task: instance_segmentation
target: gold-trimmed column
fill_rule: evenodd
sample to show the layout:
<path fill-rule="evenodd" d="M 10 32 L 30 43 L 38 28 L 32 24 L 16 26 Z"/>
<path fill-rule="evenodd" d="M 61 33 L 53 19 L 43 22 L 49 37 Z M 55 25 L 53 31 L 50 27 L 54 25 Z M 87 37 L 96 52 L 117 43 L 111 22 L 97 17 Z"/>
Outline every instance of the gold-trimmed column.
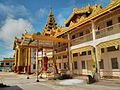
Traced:
<path fill-rule="evenodd" d="M 28 49 L 26 47 L 25 52 L 25 73 L 27 73 L 28 60 Z"/>
<path fill-rule="evenodd" d="M 22 48 L 18 48 L 18 64 L 17 71 L 19 75 L 21 71 L 21 65 L 22 53 Z"/>
<path fill-rule="evenodd" d="M 18 55 L 17 57 L 18 53 L 17 55 L 18 52 L 16 48 L 15 51 L 15 61 L 14 68 L 14 72 L 18 71 L 17 70 L 17 62 L 18 60 L 17 61 L 18 57 L 17 59 Z"/>
<path fill-rule="evenodd" d="M 30 74 L 31 72 L 31 67 L 30 69 L 31 65 L 30 67 L 31 63 L 31 50 L 32 49 L 28 48 L 28 62 L 27 69 L 27 73 Z"/>

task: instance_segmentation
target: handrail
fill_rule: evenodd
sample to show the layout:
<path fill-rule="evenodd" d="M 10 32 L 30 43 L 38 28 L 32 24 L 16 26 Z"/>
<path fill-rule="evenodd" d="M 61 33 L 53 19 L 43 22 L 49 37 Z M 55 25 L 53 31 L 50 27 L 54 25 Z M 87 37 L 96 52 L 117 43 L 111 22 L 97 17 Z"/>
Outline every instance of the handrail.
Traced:
<path fill-rule="evenodd" d="M 89 33 L 84 35 L 71 40 L 72 41 L 74 41 L 78 39 L 83 38 L 92 34 L 92 32 Z"/>
<path fill-rule="evenodd" d="M 95 32 L 99 32 L 109 28 L 112 27 L 117 26 L 115 25 L 120 25 L 120 23 L 115 23 L 117 24 L 114 24 L 110 26 L 97 30 L 95 30 Z"/>

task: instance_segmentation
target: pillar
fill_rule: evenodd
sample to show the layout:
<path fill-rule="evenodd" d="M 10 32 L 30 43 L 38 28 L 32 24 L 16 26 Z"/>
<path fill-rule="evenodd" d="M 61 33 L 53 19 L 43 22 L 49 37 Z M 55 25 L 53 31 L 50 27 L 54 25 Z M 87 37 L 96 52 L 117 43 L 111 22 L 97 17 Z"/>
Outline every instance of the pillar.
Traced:
<path fill-rule="evenodd" d="M 21 66 L 22 54 L 22 48 L 18 48 L 18 64 L 17 71 L 19 75 L 21 71 Z"/>
<path fill-rule="evenodd" d="M 28 48 L 28 62 L 27 69 L 27 73 L 30 74 L 31 72 L 31 50 L 32 49 Z"/>
<path fill-rule="evenodd" d="M 73 69 L 73 65 L 72 67 L 73 63 L 72 65 L 73 62 L 71 56 L 70 46 L 70 42 L 68 42 L 68 57 L 69 69 L 72 75 Z M 70 34 L 68 32 L 68 40 L 70 40 Z"/>
<path fill-rule="evenodd" d="M 26 47 L 25 52 L 25 68 L 24 69 L 26 70 L 24 70 L 26 74 L 27 72 L 28 60 L 28 49 Z"/>
<path fill-rule="evenodd" d="M 93 51 L 95 55 L 94 54 L 95 58 L 95 62 L 96 72 L 99 73 L 99 61 L 97 57 L 98 56 L 98 52 L 95 41 L 96 37 L 95 38 L 96 34 L 95 32 L 96 28 L 95 30 L 95 24 L 93 20 L 92 21 L 92 31 L 93 41 L 94 51 Z"/>
<path fill-rule="evenodd" d="M 18 57 L 17 59 L 18 55 L 17 53 L 18 53 L 16 48 L 15 53 L 15 61 L 14 68 L 14 72 L 17 72 L 17 62 L 18 60 L 17 61 Z"/>
<path fill-rule="evenodd" d="M 96 38 L 95 35 L 96 37 L 95 28 L 95 24 L 93 20 L 92 22 L 92 32 L 93 40 L 94 42 Z"/>
<path fill-rule="evenodd" d="M 36 48 L 36 78 L 37 80 L 35 81 L 39 82 L 38 77 L 38 48 Z"/>
<path fill-rule="evenodd" d="M 58 71 L 56 63 L 55 50 L 55 46 L 53 42 L 53 63 L 55 71 L 55 74 L 58 74 Z"/>

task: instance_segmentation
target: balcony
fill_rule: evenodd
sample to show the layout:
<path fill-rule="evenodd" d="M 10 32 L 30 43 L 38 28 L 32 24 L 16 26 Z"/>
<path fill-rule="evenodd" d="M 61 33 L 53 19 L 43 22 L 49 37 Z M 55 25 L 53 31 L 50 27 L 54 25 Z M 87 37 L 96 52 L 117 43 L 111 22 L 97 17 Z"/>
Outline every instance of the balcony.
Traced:
<path fill-rule="evenodd" d="M 61 45 L 60 47 L 56 47 L 56 53 L 64 51 L 67 51 L 65 50 L 69 47 L 66 45 Z"/>
<path fill-rule="evenodd" d="M 115 34 L 120 33 L 120 23 L 116 23 L 118 24 L 115 24 L 111 26 L 101 29 L 98 31 L 96 31 L 96 39 L 100 38 L 111 35 Z"/>
<path fill-rule="evenodd" d="M 89 41 L 90 41 L 94 38 L 92 38 L 92 33 L 90 33 L 85 35 L 84 35 L 80 37 L 76 38 L 71 41 L 71 46 L 72 46 L 83 43 Z"/>

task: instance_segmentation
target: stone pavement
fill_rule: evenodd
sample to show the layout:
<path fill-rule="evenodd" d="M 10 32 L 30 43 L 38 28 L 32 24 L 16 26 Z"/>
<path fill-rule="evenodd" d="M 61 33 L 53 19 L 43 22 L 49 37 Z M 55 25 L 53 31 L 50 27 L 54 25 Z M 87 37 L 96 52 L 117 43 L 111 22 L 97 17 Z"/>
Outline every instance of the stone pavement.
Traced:
<path fill-rule="evenodd" d="M 0 80 L 1 80 L 0 82 L 2 82 L 7 85 L 12 86 L 10 87 L 4 88 L 0 88 L 0 90 L 91 90 L 89 89 L 94 90 L 120 90 L 120 80 L 102 80 L 99 82 L 92 84 L 88 84 L 84 83 L 73 85 L 62 85 L 58 84 L 62 81 L 60 80 L 50 80 L 40 79 L 40 82 L 36 82 L 36 76 L 32 75 L 28 76 L 30 77 L 30 79 L 26 79 L 27 76 L 25 75 L 19 75 L 15 73 L 6 73 L 0 72 Z"/>

